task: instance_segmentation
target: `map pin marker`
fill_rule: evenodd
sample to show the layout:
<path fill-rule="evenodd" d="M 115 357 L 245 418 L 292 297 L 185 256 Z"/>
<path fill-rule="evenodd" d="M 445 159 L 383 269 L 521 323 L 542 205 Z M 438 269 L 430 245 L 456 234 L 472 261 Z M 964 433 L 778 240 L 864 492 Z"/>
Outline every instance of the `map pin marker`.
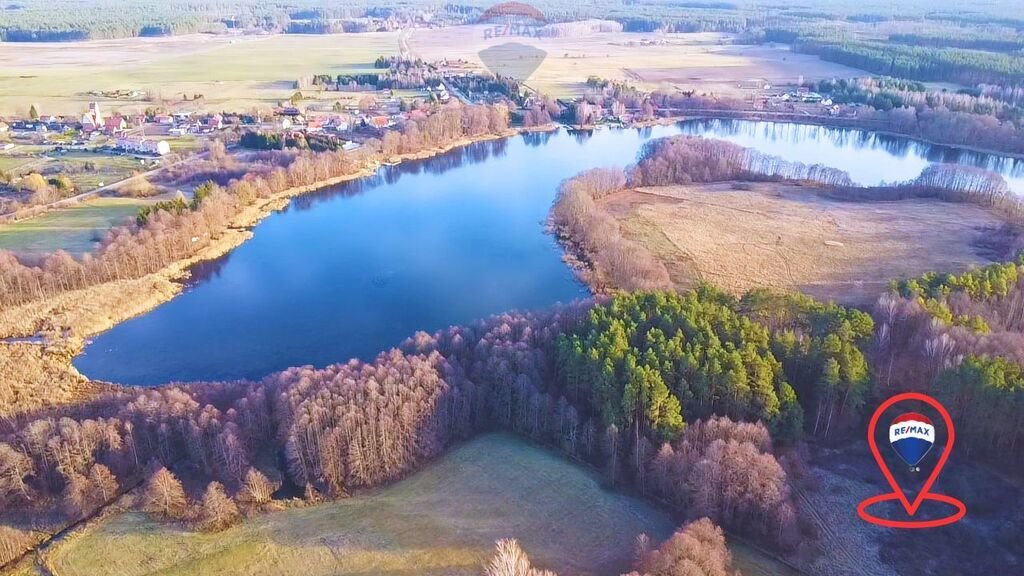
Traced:
<path fill-rule="evenodd" d="M 931 493 L 931 489 L 945 465 L 953 448 L 955 437 L 955 429 L 949 413 L 938 401 L 924 394 L 913 392 L 908 392 L 893 396 L 881 404 L 874 413 L 868 427 L 868 443 L 873 456 L 893 492 L 868 498 L 861 502 L 857 510 L 861 518 L 876 525 L 899 528 L 925 528 L 941 526 L 958 521 L 967 513 L 964 503 L 949 496 Z M 947 436 L 944 449 L 931 473 L 912 503 L 898 483 L 882 456 L 877 444 L 875 430 L 884 411 L 896 403 L 905 401 L 917 401 L 925 403 L 939 412 L 946 426 Z M 897 417 L 890 426 L 890 442 L 904 461 L 913 466 L 920 462 L 934 443 L 934 427 L 929 419 L 921 414 L 912 412 Z M 891 520 L 875 517 L 867 512 L 867 508 L 873 504 L 898 499 L 909 516 L 914 516 L 924 500 L 934 500 L 953 505 L 958 511 L 947 517 L 933 520 L 911 521 Z M 905 442 L 916 437 L 920 439 L 927 436 L 930 431 L 932 442 Z"/>

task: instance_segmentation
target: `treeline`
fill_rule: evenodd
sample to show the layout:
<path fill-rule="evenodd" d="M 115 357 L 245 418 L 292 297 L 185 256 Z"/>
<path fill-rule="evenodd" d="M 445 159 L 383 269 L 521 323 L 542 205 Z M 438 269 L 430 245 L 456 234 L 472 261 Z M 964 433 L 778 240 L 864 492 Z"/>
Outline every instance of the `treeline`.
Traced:
<path fill-rule="evenodd" d="M 794 49 L 800 52 L 819 56 L 825 60 L 865 70 L 877 74 L 923 81 L 951 82 L 968 85 L 986 84 L 1017 85 L 1024 83 L 1024 60 L 1016 55 L 951 48 L 934 48 L 847 40 L 835 42 L 815 39 L 799 39 L 794 45 Z"/>
<path fill-rule="evenodd" d="M 1019 225 L 1024 224 L 1024 203 L 1019 195 L 1011 191 L 1007 182 L 1001 175 L 984 169 L 956 164 L 934 164 L 925 168 L 919 176 L 909 181 L 874 187 L 862 187 L 846 186 L 834 192 L 837 197 L 862 200 L 899 200 L 913 198 L 932 198 L 950 202 L 968 203 L 993 209 L 1010 222 Z"/>
<path fill-rule="evenodd" d="M 959 274 L 930 273 L 917 278 L 895 282 L 891 291 L 879 299 L 874 312 L 879 328 L 874 351 L 876 376 L 880 386 L 895 391 L 908 389 L 930 391 L 949 408 L 968 451 L 992 459 L 1010 467 L 1017 467 L 1024 442 L 1024 380 L 1021 376 L 1024 355 L 1024 269 L 1019 261 L 994 264 Z"/>
<path fill-rule="evenodd" d="M 706 183 L 740 179 L 747 180 L 788 180 L 813 182 L 829 186 L 847 186 L 852 184 L 848 174 L 840 170 L 821 165 L 808 165 L 797 162 L 791 162 L 728 142 L 691 136 L 679 136 L 648 141 L 641 150 L 637 163 L 629 177 L 634 186 L 662 186 L 674 184 Z"/>
<path fill-rule="evenodd" d="M 584 303 L 536 314 L 508 314 L 431 335 L 421 333 L 370 363 L 352 361 L 318 370 L 308 367 L 289 369 L 258 382 L 204 383 L 112 391 L 83 404 L 22 417 L 0 436 L 0 500 L 5 510 L 30 511 L 59 499 L 65 519 L 81 518 L 146 478 L 137 505 L 157 515 L 202 526 L 224 526 L 237 516 L 232 507 L 261 506 L 285 483 L 314 501 L 393 481 L 415 470 L 457 440 L 494 428 L 510 430 L 603 468 L 610 482 L 630 483 L 689 514 L 695 509 L 728 527 L 776 546 L 791 547 L 799 540 L 785 471 L 775 458 L 766 427 L 713 417 L 687 425 L 678 414 L 673 426 L 631 427 L 626 414 L 650 413 L 656 400 L 645 386 L 653 370 L 623 389 L 622 408 L 606 423 L 598 401 L 608 390 L 589 381 L 565 381 L 568 358 L 558 355 L 565 338 L 594 331 L 600 318 L 626 318 L 625 302 L 661 302 L 667 306 L 689 306 L 698 316 L 704 306 L 723 314 L 722 295 L 707 291 L 685 295 L 659 294 L 627 296 L 608 304 Z M 678 407 L 681 391 L 661 389 L 657 403 L 674 396 Z M 755 377 L 737 365 L 738 372 L 715 381 Z"/>
<path fill-rule="evenodd" d="M 884 112 L 905 107 L 912 108 L 918 112 L 929 109 L 944 109 L 948 111 L 993 116 L 1001 122 L 1011 122 L 1015 129 L 1021 129 L 1024 112 L 1015 102 L 1012 91 L 1002 98 L 999 93 L 979 88 L 954 91 L 930 90 L 921 83 L 883 77 L 831 80 L 823 80 L 812 86 L 818 91 L 829 96 L 838 104 L 865 104 Z"/>
<path fill-rule="evenodd" d="M 23 262 L 10 252 L 0 251 L 0 305 L 15 305 L 114 280 L 138 278 L 195 255 L 215 241 L 226 231 L 233 217 L 256 202 L 292 188 L 311 186 L 332 178 L 355 174 L 394 154 L 415 152 L 453 144 L 465 138 L 504 133 L 508 128 L 508 113 L 504 106 L 465 106 L 453 102 L 423 119 L 406 121 L 401 132 L 386 131 L 382 141 L 370 140 L 357 150 L 294 154 L 286 166 L 272 166 L 267 170 L 254 170 L 222 187 L 215 185 L 196 207 L 184 201 L 173 201 L 148 213 L 134 225 L 115 228 L 108 233 L 97 250 L 77 260 L 62 250 L 44 257 L 37 263 Z"/>
<path fill-rule="evenodd" d="M 409 22 L 420 19 L 424 11 L 396 2 L 362 0 L 340 4 L 327 4 L 314 0 L 298 0 L 286 6 L 270 5 L 252 0 L 236 0 L 213 4 L 196 0 L 171 0 L 156 7 L 143 0 L 99 1 L 85 4 L 71 0 L 44 2 L 37 0 L 20 0 L 7 6 L 0 27 L 0 41 L 19 42 L 44 42 L 171 35 L 194 33 L 222 33 L 232 30 L 255 30 L 291 33 L 327 33 L 365 30 L 367 25 L 355 19 L 376 18 L 382 21 Z M 438 21 L 452 21 L 443 10 L 437 10 Z"/>
<path fill-rule="evenodd" d="M 490 95 L 500 95 L 520 106 L 525 105 L 527 94 L 521 82 L 515 78 L 498 74 L 483 73 L 479 74 L 454 76 L 448 80 L 454 88 L 461 91 L 471 98 L 486 93 Z"/>
<path fill-rule="evenodd" d="M 616 219 L 596 204 L 604 196 L 624 189 L 627 181 L 622 169 L 592 169 L 564 182 L 560 186 L 550 214 L 551 227 L 562 243 L 567 246 L 569 254 L 578 260 L 575 267 L 587 283 L 597 291 L 617 288 L 626 290 L 647 289 L 666 289 L 672 286 L 668 271 L 642 246 L 623 237 Z"/>
<path fill-rule="evenodd" d="M 336 152 L 343 147 L 345 141 L 333 134 L 309 133 L 303 133 L 299 132 L 282 134 L 277 132 L 265 132 L 248 130 L 242 134 L 239 140 L 240 146 L 253 150 L 283 150 L 287 149 L 302 150 L 311 150 L 315 152 Z"/>
<path fill-rule="evenodd" d="M 954 48 L 1012 53 L 1024 50 L 1024 39 L 1021 38 L 1019 30 L 1005 29 L 1000 33 L 970 33 L 960 28 L 946 33 L 902 33 L 890 34 L 888 38 L 890 42 L 914 46 L 938 48 Z"/>
<path fill-rule="evenodd" d="M 327 74 L 320 74 L 300 79 L 296 88 L 306 88 L 313 87 L 330 90 L 363 89 L 381 90 L 388 89 L 419 89 L 438 86 L 441 82 L 441 76 L 435 66 L 418 59 L 406 59 L 395 56 L 380 56 L 374 63 L 374 67 L 381 72 L 358 74 L 338 74 L 334 76 Z"/>

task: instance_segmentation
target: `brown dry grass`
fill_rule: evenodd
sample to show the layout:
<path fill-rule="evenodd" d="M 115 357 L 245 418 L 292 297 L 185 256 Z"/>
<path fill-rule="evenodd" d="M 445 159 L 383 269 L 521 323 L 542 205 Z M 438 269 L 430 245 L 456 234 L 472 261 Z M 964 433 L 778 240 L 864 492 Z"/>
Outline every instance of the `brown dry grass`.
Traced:
<path fill-rule="evenodd" d="M 3 376 L 0 386 L 0 420 L 25 412 L 42 408 L 74 403 L 87 397 L 100 390 L 104 386 L 89 381 L 68 366 L 76 348 L 45 346 L 26 343 L 0 343 L 0 372 Z"/>
<path fill-rule="evenodd" d="M 668 268 L 674 284 L 681 288 L 706 280 L 736 294 L 758 287 L 800 291 L 816 297 L 848 304 L 866 304 L 874 300 L 891 279 L 918 275 L 929 270 L 959 271 L 992 261 L 975 244 L 981 235 L 1002 223 L 996 215 L 979 207 L 928 200 L 909 200 L 894 202 L 843 202 L 823 197 L 818 190 L 779 184 L 756 184 L 749 190 L 735 190 L 730 183 L 701 186 L 677 186 L 626 191 L 608 197 L 601 202 L 618 219 L 626 237 L 644 243 Z"/>

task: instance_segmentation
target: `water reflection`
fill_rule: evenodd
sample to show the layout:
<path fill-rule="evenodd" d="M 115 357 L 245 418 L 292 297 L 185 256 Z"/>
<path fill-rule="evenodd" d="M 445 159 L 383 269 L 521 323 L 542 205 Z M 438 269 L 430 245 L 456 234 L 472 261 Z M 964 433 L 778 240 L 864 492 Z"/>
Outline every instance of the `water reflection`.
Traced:
<path fill-rule="evenodd" d="M 725 139 L 783 159 L 840 168 L 861 184 L 912 179 L 932 162 L 959 162 L 999 169 L 1019 189 L 1024 188 L 1024 167 L 1012 160 L 852 130 L 748 121 L 696 120 L 678 125 L 568 133 L 564 130 L 479 143 L 434 158 L 381 168 L 376 174 L 295 198 L 284 212 L 268 217 L 255 228 L 253 238 L 223 258 L 194 267 L 190 289 L 180 296 L 97 337 L 73 363 L 91 377 L 132 384 L 153 384 L 176 380 L 259 378 L 276 370 L 307 363 L 320 366 L 354 357 L 369 359 L 418 330 L 431 331 L 506 310 L 542 307 L 587 294 L 562 262 L 560 250 L 543 225 L 559 182 L 585 169 L 632 164 L 646 141 L 683 132 Z"/>
<path fill-rule="evenodd" d="M 1000 173 L 1016 193 L 1024 193 L 1024 160 L 980 152 L 921 142 L 898 136 L 854 129 L 784 123 L 721 119 L 703 119 L 683 122 L 681 126 L 682 133 L 723 139 L 789 160 L 829 166 L 847 171 L 856 182 L 865 186 L 914 179 L 931 163 L 959 163 Z"/>
<path fill-rule="evenodd" d="M 527 146 L 534 147 L 545 145 L 556 133 L 555 131 L 541 131 L 539 132 L 526 132 L 522 134 L 522 139 Z"/>
<path fill-rule="evenodd" d="M 373 175 L 349 181 L 333 186 L 327 187 L 293 198 L 289 206 L 301 211 L 310 209 L 321 203 L 338 198 L 355 196 L 383 185 L 395 185 L 405 176 L 423 174 L 442 175 L 450 171 L 469 165 L 483 163 L 492 158 L 502 157 L 507 153 L 508 139 L 502 139 L 475 143 L 461 147 L 431 158 L 410 160 L 396 165 L 381 166 Z"/>
<path fill-rule="evenodd" d="M 185 284 L 189 287 L 197 286 L 205 282 L 219 278 L 231 258 L 233 252 L 229 252 L 215 259 L 202 261 L 195 264 L 189 268 L 189 278 Z"/>

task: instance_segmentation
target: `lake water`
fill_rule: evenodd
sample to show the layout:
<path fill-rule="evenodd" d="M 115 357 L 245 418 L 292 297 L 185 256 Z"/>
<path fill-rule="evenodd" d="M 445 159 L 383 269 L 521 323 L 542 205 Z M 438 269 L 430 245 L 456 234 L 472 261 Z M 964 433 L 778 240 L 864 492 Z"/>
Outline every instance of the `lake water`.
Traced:
<path fill-rule="evenodd" d="M 150 385 L 172 381 L 256 378 L 296 364 L 321 366 L 355 357 L 368 360 L 419 330 L 432 331 L 511 309 L 537 308 L 586 296 L 588 292 L 561 260 L 561 251 L 543 225 L 559 182 L 585 169 L 632 164 L 643 143 L 653 138 L 683 133 L 722 138 L 791 160 L 822 164 L 846 170 L 858 184 L 876 184 L 914 178 L 931 162 L 960 162 L 1000 171 L 1017 191 L 1024 193 L 1024 162 L 966 152 L 858 131 L 775 123 L 714 120 L 643 129 L 604 130 L 589 136 L 564 132 L 527 135 L 465 147 L 436 158 L 383 168 L 376 176 L 336 186 L 294 199 L 286 210 L 268 217 L 255 228 L 253 238 L 221 259 L 195 267 L 189 288 L 175 299 L 97 336 L 73 364 L 89 377 L 128 384 Z"/>

